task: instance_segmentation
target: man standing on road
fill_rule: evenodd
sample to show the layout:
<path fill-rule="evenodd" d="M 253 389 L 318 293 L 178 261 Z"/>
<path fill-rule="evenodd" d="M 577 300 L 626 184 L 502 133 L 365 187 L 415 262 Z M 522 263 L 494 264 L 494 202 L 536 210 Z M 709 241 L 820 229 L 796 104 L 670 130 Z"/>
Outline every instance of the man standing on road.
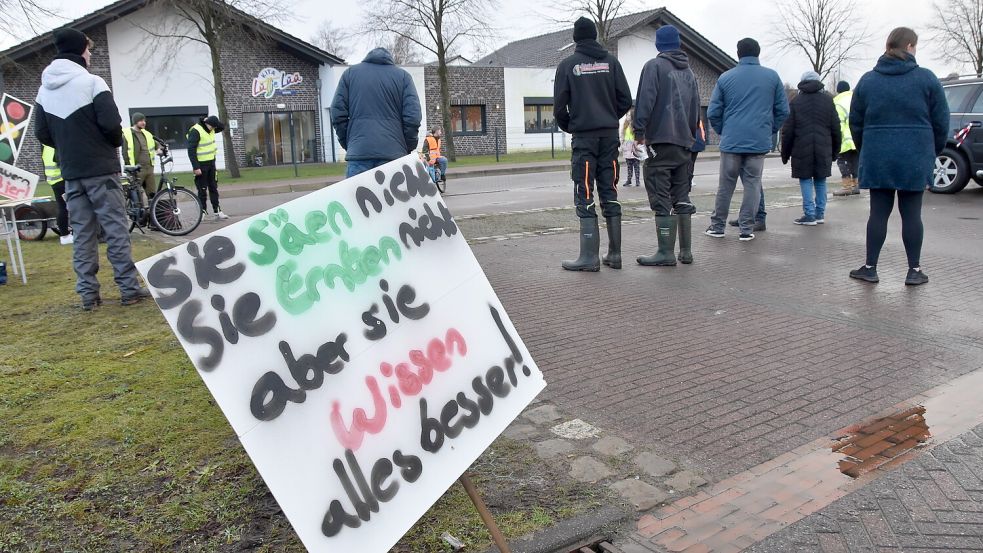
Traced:
<path fill-rule="evenodd" d="M 764 227 L 764 219 L 756 221 L 756 214 L 763 203 L 762 176 L 765 154 L 772 149 L 772 137 L 781 127 L 790 111 L 781 79 L 774 70 L 761 66 L 759 61 L 760 47 L 754 39 L 744 38 L 737 45 L 739 65 L 721 75 L 713 92 L 708 110 L 708 118 L 712 127 L 721 137 L 720 173 L 715 208 L 706 234 L 712 237 L 723 237 L 731 201 L 739 175 L 744 189 L 739 218 L 740 240 L 746 241 L 754 239 L 753 231 L 756 223 Z"/>
<path fill-rule="evenodd" d="M 137 176 L 141 189 L 142 200 L 144 207 L 148 207 L 148 201 L 156 192 L 156 185 L 154 181 L 154 160 L 157 148 L 154 137 L 146 128 L 146 117 L 141 113 L 137 112 L 131 117 L 132 127 L 123 128 L 124 145 L 122 149 L 123 153 L 124 165 L 140 165 L 141 169 Z"/>
<path fill-rule="evenodd" d="M 574 184 L 576 212 L 580 222 L 580 254 L 577 260 L 561 262 L 564 269 L 574 271 L 598 271 L 600 266 L 599 253 L 599 228 L 595 207 L 594 183 L 608 227 L 609 250 L 603 261 L 605 265 L 615 269 L 621 269 L 621 208 L 617 198 L 619 138 L 618 133 L 619 121 L 632 106 L 631 92 L 620 63 L 598 43 L 596 25 L 590 20 L 581 16 L 574 24 L 573 38 L 576 44 L 575 53 L 562 61 L 557 68 L 554 83 L 554 117 L 560 129 L 572 135 L 572 167 L 571 174 Z"/>
<path fill-rule="evenodd" d="M 360 63 L 349 68 L 342 74 L 331 108 L 331 120 L 340 144 L 346 151 L 347 177 L 351 177 L 416 151 L 422 115 L 419 98 L 411 77 L 406 71 L 396 66 L 390 52 L 384 48 L 374 48 Z"/>
<path fill-rule="evenodd" d="M 644 179 L 650 206 L 655 214 L 658 245 L 657 254 L 637 257 L 638 264 L 649 266 L 675 266 L 677 262 L 675 254 L 675 244 L 678 227 L 681 251 L 680 261 L 685 264 L 692 263 L 691 244 L 691 216 L 696 210 L 689 197 L 690 171 L 694 142 L 699 131 L 700 101 L 696 78 L 690 67 L 686 53 L 682 51 L 678 29 L 671 25 L 665 25 L 656 30 L 656 45 L 659 55 L 645 64 L 640 77 L 634 124 L 636 140 L 646 145 L 649 154 L 644 164 Z"/>
<path fill-rule="evenodd" d="M 115 281 L 120 290 L 122 305 L 130 305 L 150 296 L 149 291 L 140 285 L 132 258 L 128 224 L 119 176 L 119 158 L 116 150 L 122 145 L 121 118 L 109 88 L 103 79 L 88 72 L 92 41 L 79 30 L 65 28 L 54 31 L 54 43 L 58 54 L 42 74 L 42 83 L 36 99 L 36 135 L 40 143 L 56 150 L 62 176 L 65 180 L 66 197 L 74 242 L 73 264 L 77 277 L 76 291 L 80 295 L 83 310 L 90 311 L 102 304 L 98 276 L 98 235 L 100 226 L 105 232 L 108 258 L 113 267 Z"/>
<path fill-rule="evenodd" d="M 220 209 L 217 183 L 217 172 L 216 165 L 217 145 L 215 137 L 216 132 L 221 133 L 224 129 L 224 124 L 214 114 L 200 119 L 187 133 L 189 159 L 192 165 L 195 183 L 201 207 L 202 213 L 207 213 L 207 204 L 210 196 L 214 220 L 218 221 L 230 218 Z"/>
<path fill-rule="evenodd" d="M 837 85 L 837 94 L 834 98 L 834 103 L 840 122 L 842 141 L 837 163 L 842 179 L 842 189 L 833 192 L 833 196 L 840 196 L 859 195 L 859 183 L 857 179 L 858 167 L 858 154 L 855 143 L 850 132 L 849 121 L 850 106 L 852 101 L 853 93 L 848 82 L 840 81 Z"/>

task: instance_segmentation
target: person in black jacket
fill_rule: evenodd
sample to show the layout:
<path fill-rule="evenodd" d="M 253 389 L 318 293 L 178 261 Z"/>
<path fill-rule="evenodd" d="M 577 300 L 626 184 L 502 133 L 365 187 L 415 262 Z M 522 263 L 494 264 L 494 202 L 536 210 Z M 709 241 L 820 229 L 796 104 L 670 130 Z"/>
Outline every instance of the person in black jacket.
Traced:
<path fill-rule="evenodd" d="M 606 266 L 621 269 L 621 207 L 617 200 L 619 138 L 618 133 L 619 121 L 632 106 L 631 92 L 620 63 L 597 42 L 597 31 L 594 23 L 583 16 L 574 23 L 573 38 L 576 44 L 575 53 L 562 61 L 557 68 L 554 83 L 554 117 L 560 129 L 573 135 L 572 142 L 571 176 L 574 183 L 576 212 L 580 220 L 580 254 L 577 260 L 561 262 L 564 269 L 575 271 L 598 271 L 600 266 L 598 225 L 594 198 L 599 195 L 602 212 L 607 222 L 609 241 L 609 250 L 603 261 Z"/>
<path fill-rule="evenodd" d="M 87 71 L 91 54 L 91 40 L 79 30 L 64 28 L 52 33 L 57 53 L 54 60 L 43 70 L 35 108 L 35 133 L 40 143 L 56 149 L 61 173 L 66 182 L 65 193 L 71 225 L 74 235 L 73 263 L 77 278 L 76 291 L 80 295 L 83 309 L 89 311 L 101 305 L 100 284 L 96 276 L 98 271 L 98 237 L 100 226 L 104 231 L 107 244 L 107 256 L 113 267 L 115 281 L 120 290 L 122 305 L 130 305 L 150 296 L 149 291 L 140 285 L 132 258 L 128 223 L 119 175 L 120 168 L 117 150 L 123 143 L 120 113 L 107 84 L 103 79 Z"/>
<path fill-rule="evenodd" d="M 784 164 L 792 161 L 792 178 L 799 178 L 803 201 L 803 216 L 795 220 L 795 224 L 812 226 L 825 223 L 825 212 L 827 201 L 826 179 L 831 175 L 831 166 L 840 150 L 841 136 L 840 122 L 832 97 L 823 91 L 824 86 L 820 81 L 820 77 L 815 71 L 808 71 L 803 74 L 798 87 L 799 93 L 790 105 L 790 114 L 782 129 L 781 157 Z"/>

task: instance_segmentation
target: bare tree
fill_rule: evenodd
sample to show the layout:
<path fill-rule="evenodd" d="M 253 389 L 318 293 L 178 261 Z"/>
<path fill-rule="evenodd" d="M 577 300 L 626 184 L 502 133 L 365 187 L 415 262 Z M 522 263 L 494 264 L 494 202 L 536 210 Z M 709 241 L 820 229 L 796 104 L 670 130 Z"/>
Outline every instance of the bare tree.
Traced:
<path fill-rule="evenodd" d="M 935 21 L 930 26 L 935 40 L 941 45 L 937 56 L 940 60 L 972 65 L 975 73 L 978 77 L 983 76 L 983 0 L 947 0 L 932 4 L 936 13 Z"/>
<path fill-rule="evenodd" d="M 157 0 L 152 3 L 174 17 L 162 17 L 153 25 L 140 27 L 146 34 L 142 45 L 147 60 L 155 60 L 159 67 L 173 65 L 179 56 L 174 55 L 158 55 L 162 52 L 178 50 L 186 43 L 198 43 L 208 48 L 211 64 L 211 82 L 214 88 L 219 120 L 227 123 L 229 119 L 223 83 L 223 72 L 220 54 L 227 40 L 231 46 L 237 40 L 249 40 L 264 41 L 269 40 L 262 27 L 256 25 L 256 19 L 269 23 L 284 20 L 284 14 L 289 13 L 290 0 Z M 226 167 L 232 177 L 237 179 L 241 176 L 238 161 L 235 155 L 231 138 L 231 129 L 227 128 L 223 131 Z"/>
<path fill-rule="evenodd" d="M 488 22 L 493 11 L 497 6 L 497 0 L 382 0 L 367 10 L 363 28 L 370 32 L 380 32 L 391 37 L 399 37 L 436 57 L 441 101 L 442 126 L 447 130 L 451 131 L 451 114 L 448 69 L 447 62 L 454 48 L 466 41 L 484 43 L 493 36 L 493 30 Z M 456 161 L 456 154 L 452 132 L 445 132 L 448 159 Z"/>
<path fill-rule="evenodd" d="M 840 68 L 842 64 L 857 59 L 858 49 L 869 40 L 870 36 L 867 26 L 860 21 L 860 15 L 853 0 L 792 0 L 778 3 L 779 19 L 776 30 L 778 37 L 774 43 L 783 51 L 800 51 L 808 58 L 813 70 L 820 75 L 821 80 L 825 80 L 830 73 Z"/>
<path fill-rule="evenodd" d="M 40 22 L 45 21 L 65 19 L 51 8 L 43 6 L 40 0 L 0 0 L 0 13 L 5 14 L 0 19 L 0 33 L 22 39 L 28 30 L 32 34 L 38 34 L 45 25 Z"/>
<path fill-rule="evenodd" d="M 559 14 L 559 17 L 549 17 L 554 23 L 569 28 L 571 24 L 570 17 L 571 12 L 575 17 L 585 16 L 594 21 L 597 28 L 598 42 L 607 47 L 613 31 L 612 24 L 613 20 L 639 8 L 635 0 L 574 0 L 566 1 L 558 0 L 551 5 L 553 13 Z"/>
<path fill-rule="evenodd" d="M 423 62 L 414 43 L 403 36 L 396 35 L 385 45 L 386 49 L 392 54 L 394 61 L 397 65 L 415 65 Z"/>
<path fill-rule="evenodd" d="M 342 58 L 345 58 L 351 55 L 351 49 L 349 45 L 350 35 L 344 31 L 341 27 L 337 27 L 328 21 L 323 21 L 315 32 L 311 39 L 311 43 L 321 49 Z"/>

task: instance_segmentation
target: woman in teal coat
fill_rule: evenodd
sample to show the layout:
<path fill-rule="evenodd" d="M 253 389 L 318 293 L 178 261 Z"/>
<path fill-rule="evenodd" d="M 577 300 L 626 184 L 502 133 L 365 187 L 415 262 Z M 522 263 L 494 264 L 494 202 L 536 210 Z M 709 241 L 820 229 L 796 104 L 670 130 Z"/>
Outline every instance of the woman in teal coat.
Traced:
<path fill-rule="evenodd" d="M 935 158 L 945 146 L 948 134 L 949 112 L 941 84 L 932 72 L 917 65 L 914 57 L 918 36 L 910 28 L 900 27 L 893 30 L 888 37 L 885 54 L 880 57 L 874 69 L 863 76 L 855 89 L 850 110 L 850 129 L 860 155 L 859 188 L 870 190 L 870 214 L 867 226 L 867 256 L 865 265 L 849 273 L 851 278 L 878 283 L 877 264 L 880 252 L 886 238 L 888 219 L 893 209 L 896 196 L 902 220 L 902 235 L 909 266 L 905 285 L 925 284 L 929 279 L 920 268 L 920 255 L 923 238 L 921 215 L 922 197 L 932 181 Z"/>

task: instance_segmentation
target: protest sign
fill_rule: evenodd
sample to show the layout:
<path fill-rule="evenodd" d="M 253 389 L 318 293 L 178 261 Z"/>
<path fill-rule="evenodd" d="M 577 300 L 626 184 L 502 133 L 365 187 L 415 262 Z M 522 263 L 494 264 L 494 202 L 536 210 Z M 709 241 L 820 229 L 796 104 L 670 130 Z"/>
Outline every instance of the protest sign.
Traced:
<path fill-rule="evenodd" d="M 32 198 L 34 195 L 39 177 L 31 173 L 0 161 L 0 195 L 13 200 L 24 200 Z"/>
<path fill-rule="evenodd" d="M 386 552 L 544 388 L 545 382 L 416 154 L 411 155 L 300 198 L 138 263 L 161 309 L 209 389 L 306 547 L 314 552 Z"/>
<path fill-rule="evenodd" d="M 20 149 L 30 123 L 34 106 L 5 93 L 0 98 L 0 162 L 14 165 L 19 155 Z"/>

